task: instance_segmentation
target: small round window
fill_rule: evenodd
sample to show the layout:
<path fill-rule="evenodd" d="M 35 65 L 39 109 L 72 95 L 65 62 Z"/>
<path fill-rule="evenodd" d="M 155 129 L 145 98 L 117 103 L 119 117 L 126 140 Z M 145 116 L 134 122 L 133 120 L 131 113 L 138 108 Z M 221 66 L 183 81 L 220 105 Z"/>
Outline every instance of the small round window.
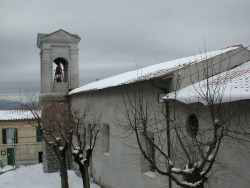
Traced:
<path fill-rule="evenodd" d="M 199 122 L 197 116 L 195 114 L 191 114 L 191 116 L 190 114 L 187 120 L 186 126 L 187 132 L 189 135 L 190 136 L 193 138 L 195 138 L 197 136 L 199 128 Z"/>

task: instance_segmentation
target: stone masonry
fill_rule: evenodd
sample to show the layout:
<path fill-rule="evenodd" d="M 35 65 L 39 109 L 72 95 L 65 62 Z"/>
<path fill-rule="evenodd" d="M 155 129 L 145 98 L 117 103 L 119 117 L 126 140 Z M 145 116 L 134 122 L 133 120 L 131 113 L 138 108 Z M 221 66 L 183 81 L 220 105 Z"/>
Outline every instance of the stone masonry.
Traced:
<path fill-rule="evenodd" d="M 72 34 L 61 29 L 49 34 L 38 34 L 37 39 L 37 46 L 40 50 L 41 78 L 41 84 L 40 103 L 42 107 L 42 118 L 43 126 L 51 126 L 52 122 L 45 118 L 49 114 L 53 113 L 53 108 L 52 105 L 56 106 L 61 105 L 63 110 L 53 115 L 62 122 L 63 122 L 64 126 L 67 126 L 67 121 L 69 117 L 68 106 L 69 105 L 67 97 L 68 92 L 73 89 L 79 87 L 79 76 L 78 53 L 78 44 L 81 40 L 78 35 Z M 58 165 L 54 151 L 44 143 L 43 149 L 44 155 L 43 163 L 45 172 L 53 172 L 58 170 Z M 55 78 L 55 66 L 59 66 L 62 70 L 63 81 L 58 82 Z M 71 159 L 69 157 L 68 162 L 69 166 L 71 166 L 70 163 Z M 52 108 L 48 108 L 50 105 Z"/>

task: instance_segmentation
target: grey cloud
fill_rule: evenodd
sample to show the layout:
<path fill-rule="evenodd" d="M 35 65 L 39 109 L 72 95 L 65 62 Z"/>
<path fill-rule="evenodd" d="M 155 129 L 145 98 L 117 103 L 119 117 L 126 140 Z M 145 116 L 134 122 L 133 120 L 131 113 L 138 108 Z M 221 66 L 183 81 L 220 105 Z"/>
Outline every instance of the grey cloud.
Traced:
<path fill-rule="evenodd" d="M 192 0 L 185 1 L 181 0 L 172 1 L 160 0 L 155 1 L 153 0 L 108 0 L 104 1 L 92 0 L 83 0 L 73 1 L 63 0 L 53 1 L 45 0 L 41 1 L 27 0 L 23 1 L 17 0 L 1 0 L 0 5 L 0 55 L 1 59 L 0 63 L 1 67 L 0 72 L 0 93 L 8 91 L 14 92 L 15 88 L 32 89 L 39 90 L 40 66 L 39 51 L 36 46 L 36 37 L 38 32 L 50 33 L 60 28 L 76 33 L 82 37 L 80 45 L 80 72 L 81 84 L 94 80 L 139 67 L 197 53 L 206 49 L 211 50 L 235 44 L 242 43 L 246 45 L 250 45 L 250 39 L 249 34 L 250 28 L 249 21 L 250 13 L 249 9 L 250 5 L 250 0 L 212 0 L 208 1 Z"/>

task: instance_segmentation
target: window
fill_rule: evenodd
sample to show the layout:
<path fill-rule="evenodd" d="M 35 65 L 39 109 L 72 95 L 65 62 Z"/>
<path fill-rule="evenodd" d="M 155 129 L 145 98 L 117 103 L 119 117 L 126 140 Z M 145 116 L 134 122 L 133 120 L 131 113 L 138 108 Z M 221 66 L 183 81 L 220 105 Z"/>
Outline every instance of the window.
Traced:
<path fill-rule="evenodd" d="M 37 142 L 41 142 L 43 139 L 43 135 L 42 137 L 43 133 L 42 135 L 42 129 L 40 127 L 36 127 L 36 140 Z"/>
<path fill-rule="evenodd" d="M 85 127 L 86 135 L 86 140 L 87 138 L 86 143 L 90 146 L 93 144 L 89 142 L 93 142 L 93 135 L 92 128 L 93 130 L 92 124 L 88 124 L 87 129 Z"/>
<path fill-rule="evenodd" d="M 5 144 L 11 144 L 18 143 L 18 133 L 17 128 L 4 128 L 6 129 L 2 129 L 2 143 Z"/>
<path fill-rule="evenodd" d="M 199 123 L 198 119 L 195 114 L 191 114 L 191 116 L 190 114 L 187 120 L 186 126 L 186 130 L 189 136 L 193 138 L 195 138 L 197 136 L 199 128 Z"/>
<path fill-rule="evenodd" d="M 109 153 L 110 151 L 110 128 L 108 124 L 104 124 L 103 127 L 103 143 L 104 153 Z"/>

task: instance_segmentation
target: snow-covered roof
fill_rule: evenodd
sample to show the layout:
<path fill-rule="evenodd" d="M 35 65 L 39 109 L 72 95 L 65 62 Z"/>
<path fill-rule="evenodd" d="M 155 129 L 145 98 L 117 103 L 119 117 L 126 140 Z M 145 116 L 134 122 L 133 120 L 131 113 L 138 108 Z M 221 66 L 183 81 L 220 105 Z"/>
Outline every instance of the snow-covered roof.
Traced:
<path fill-rule="evenodd" d="M 170 93 L 163 97 L 164 100 L 177 100 L 187 104 L 200 102 L 206 105 L 209 102 L 208 97 L 203 96 L 210 96 L 209 98 L 214 97 L 214 103 L 223 103 L 250 99 L 250 61 L 229 70 L 221 73 L 209 78 L 188 86 L 179 90 Z"/>
<path fill-rule="evenodd" d="M 147 80 L 162 76 L 170 73 L 185 66 L 186 65 L 193 63 L 197 63 L 202 61 L 230 51 L 232 51 L 236 49 L 241 47 L 241 45 L 237 46 L 234 46 L 214 51 L 204 53 L 188 57 L 182 58 L 153 65 L 120 74 L 113 76 L 87 84 L 81 87 L 75 89 L 68 93 L 70 95 L 83 92 L 95 90 L 100 90 L 106 88 L 114 87 L 126 84 L 130 84 L 139 81 Z"/>
<path fill-rule="evenodd" d="M 30 111 L 14 110 L 0 110 L 0 121 L 3 120 L 21 120 L 34 119 L 34 117 Z"/>

